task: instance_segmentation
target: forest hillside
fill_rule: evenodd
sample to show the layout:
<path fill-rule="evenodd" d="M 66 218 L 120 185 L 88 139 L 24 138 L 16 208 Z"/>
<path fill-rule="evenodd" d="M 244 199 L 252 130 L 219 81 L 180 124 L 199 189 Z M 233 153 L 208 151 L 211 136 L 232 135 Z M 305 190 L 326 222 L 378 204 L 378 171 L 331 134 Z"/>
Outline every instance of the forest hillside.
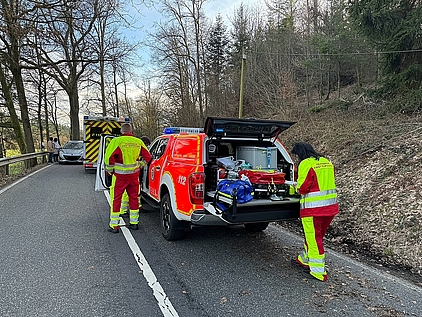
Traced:
<path fill-rule="evenodd" d="M 290 151 L 294 142 L 303 141 L 311 143 L 317 150 L 335 163 L 340 205 L 340 213 L 334 220 L 326 238 L 327 245 L 352 256 L 364 260 L 402 275 L 410 275 L 412 280 L 422 286 L 422 115 L 416 113 L 410 114 L 391 113 L 388 103 L 367 102 L 352 93 L 345 99 L 356 100 L 352 103 L 334 102 L 310 109 L 297 108 L 297 113 L 288 114 L 289 119 L 298 122 L 282 134 L 282 141 Z M 299 232 L 301 227 L 299 222 L 280 224 Z"/>

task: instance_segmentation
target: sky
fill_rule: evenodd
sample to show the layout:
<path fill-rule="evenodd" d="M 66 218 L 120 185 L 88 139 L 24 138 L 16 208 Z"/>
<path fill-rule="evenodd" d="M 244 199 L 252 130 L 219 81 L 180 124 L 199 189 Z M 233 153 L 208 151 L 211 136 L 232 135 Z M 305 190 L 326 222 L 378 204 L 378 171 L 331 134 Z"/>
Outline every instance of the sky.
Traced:
<path fill-rule="evenodd" d="M 242 4 L 249 6 L 260 4 L 264 5 L 264 0 L 209 0 L 204 5 L 205 16 L 215 22 L 215 17 L 220 13 L 227 26 L 230 27 L 229 17 L 233 17 L 236 9 Z M 141 31 L 129 31 L 125 32 L 129 38 L 133 38 L 138 40 L 142 40 L 146 38 L 148 32 L 152 32 L 154 31 L 153 27 L 154 23 L 158 23 L 162 18 L 159 12 L 152 7 L 150 8 L 142 4 L 136 6 L 138 12 L 134 9 L 129 9 L 134 16 L 140 16 L 139 20 L 136 25 L 139 28 L 143 27 Z"/>
<path fill-rule="evenodd" d="M 214 20 L 218 13 L 220 13 L 224 20 L 228 23 L 228 17 L 233 16 L 236 9 L 240 7 L 241 4 L 251 6 L 259 4 L 264 5 L 264 0 L 208 0 L 204 5 L 204 9 L 206 16 L 210 19 Z M 148 8 L 147 6 L 141 4 L 137 6 L 139 13 L 135 14 L 142 14 L 142 18 L 140 19 L 139 24 L 143 26 L 145 30 L 149 29 L 153 26 L 154 22 L 159 22 L 161 17 L 160 13 L 156 11 L 153 7 Z"/>

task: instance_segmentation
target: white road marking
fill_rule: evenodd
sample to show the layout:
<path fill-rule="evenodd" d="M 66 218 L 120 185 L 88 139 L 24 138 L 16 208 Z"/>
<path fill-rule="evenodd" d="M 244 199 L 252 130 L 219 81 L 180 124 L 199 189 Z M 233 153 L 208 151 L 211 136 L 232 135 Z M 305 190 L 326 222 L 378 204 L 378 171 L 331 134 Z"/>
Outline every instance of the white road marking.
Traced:
<path fill-rule="evenodd" d="M 138 264 L 148 284 L 153 291 L 153 294 L 157 301 L 160 309 L 165 317 L 177 317 L 179 316 L 164 291 L 157 279 L 149 264 L 140 249 L 132 235 L 129 229 L 124 226 L 126 224 L 122 218 L 120 218 L 120 228 L 129 246 L 133 253 L 134 257 Z M 110 206 L 111 204 L 110 196 L 108 191 L 103 191 L 106 197 Z"/>

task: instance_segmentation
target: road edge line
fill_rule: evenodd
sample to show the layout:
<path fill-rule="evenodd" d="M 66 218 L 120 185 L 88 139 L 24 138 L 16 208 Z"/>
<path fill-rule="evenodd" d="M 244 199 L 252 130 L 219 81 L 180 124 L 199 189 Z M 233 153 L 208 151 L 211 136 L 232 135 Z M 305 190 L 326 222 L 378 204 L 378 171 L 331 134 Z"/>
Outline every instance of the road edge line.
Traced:
<path fill-rule="evenodd" d="M 158 281 L 148 262 L 139 247 L 129 229 L 124 226 L 126 224 L 122 217 L 120 220 L 120 224 L 122 225 L 120 228 L 127 242 L 140 269 L 150 288 L 152 289 L 154 297 L 156 298 L 159 307 L 165 317 L 177 317 L 179 316 L 169 299 L 161 285 Z M 108 191 L 104 191 L 104 194 L 110 206 L 111 206 L 111 201 L 110 196 Z"/>

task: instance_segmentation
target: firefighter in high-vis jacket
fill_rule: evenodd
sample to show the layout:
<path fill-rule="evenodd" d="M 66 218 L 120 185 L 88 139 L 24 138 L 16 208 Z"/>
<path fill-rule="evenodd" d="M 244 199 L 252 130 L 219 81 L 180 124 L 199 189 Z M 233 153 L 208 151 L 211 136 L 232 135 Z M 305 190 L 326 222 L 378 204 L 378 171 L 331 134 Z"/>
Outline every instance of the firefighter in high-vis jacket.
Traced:
<path fill-rule="evenodd" d="M 110 188 L 110 196 L 112 201 L 112 205 L 110 209 L 110 226 L 109 231 L 115 233 L 119 233 L 119 224 L 120 220 L 119 216 L 122 200 L 122 196 L 125 190 L 129 198 L 129 219 L 130 223 L 128 227 L 134 230 L 138 230 L 139 214 L 139 207 L 138 196 L 140 183 L 139 182 L 140 163 L 141 158 L 148 163 L 151 159 L 151 155 L 148 150 L 143 141 L 135 137 L 132 133 L 132 127 L 130 123 L 124 123 L 121 127 L 121 136 L 112 139 L 106 150 L 105 159 L 106 172 L 113 175 L 112 180 L 112 184 Z"/>
<path fill-rule="evenodd" d="M 300 161 L 298 168 L 298 176 L 296 190 L 301 194 L 300 205 L 300 215 L 305 237 L 304 250 L 296 259 L 297 263 L 310 270 L 310 274 L 317 279 L 323 281 L 327 281 L 327 273 L 325 269 L 325 255 L 323 243 L 323 238 L 329 226 L 335 215 L 339 213 L 339 209 L 336 190 L 334 166 L 329 160 L 323 157 L 315 151 L 311 145 L 307 143 L 296 143 L 292 149 L 292 153 L 298 156 Z"/>
<path fill-rule="evenodd" d="M 129 216 L 129 198 L 127 192 L 125 191 L 122 196 L 122 200 L 121 205 L 119 217 L 128 218 Z M 139 176 L 140 184 L 142 181 L 142 175 L 145 165 L 146 167 L 146 162 L 141 160 L 140 165 L 140 172 Z M 142 136 L 140 139 L 143 141 L 145 146 L 149 149 L 149 147 L 151 143 L 150 139 L 146 136 Z M 138 195 L 139 206 L 139 210 L 141 211 L 142 205 L 140 197 L 140 192 Z"/>

